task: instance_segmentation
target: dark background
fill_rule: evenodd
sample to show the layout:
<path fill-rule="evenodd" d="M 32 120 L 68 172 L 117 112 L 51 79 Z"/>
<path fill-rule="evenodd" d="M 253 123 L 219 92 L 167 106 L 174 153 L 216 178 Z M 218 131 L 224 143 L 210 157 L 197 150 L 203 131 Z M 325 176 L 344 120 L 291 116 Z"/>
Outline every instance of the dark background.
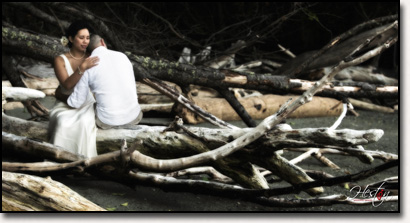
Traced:
<path fill-rule="evenodd" d="M 150 2 L 136 3 L 112 2 L 108 3 L 66 3 L 73 7 L 86 10 L 105 22 L 124 44 L 127 50 L 143 55 L 171 60 L 177 60 L 184 46 L 192 49 L 192 53 L 197 53 L 207 46 L 212 46 L 212 56 L 218 56 L 238 40 L 243 40 L 248 43 L 247 47 L 237 55 L 238 62 L 263 58 L 270 59 L 280 62 L 289 58 L 283 58 L 283 53 L 278 53 L 279 49 L 277 43 L 289 49 L 296 55 L 307 51 L 319 49 L 332 39 L 356 25 L 375 18 L 399 13 L 399 2 L 324 2 L 319 3 L 271 2 L 222 2 L 206 3 L 202 2 L 194 3 L 180 2 L 154 3 Z M 11 6 L 6 3 L 2 3 L 2 20 L 22 28 L 40 33 L 58 37 L 63 35 L 61 28 L 47 23 L 33 15 L 27 10 Z M 54 14 L 59 19 L 71 22 L 75 20 L 70 14 L 63 11 L 57 11 L 45 3 L 32 3 L 38 8 L 50 14 Z M 388 59 L 381 60 L 381 65 L 387 68 L 393 67 L 393 51 L 398 55 L 398 50 L 393 48 L 384 53 Z M 184 35 L 187 39 L 183 39 L 176 34 Z"/>

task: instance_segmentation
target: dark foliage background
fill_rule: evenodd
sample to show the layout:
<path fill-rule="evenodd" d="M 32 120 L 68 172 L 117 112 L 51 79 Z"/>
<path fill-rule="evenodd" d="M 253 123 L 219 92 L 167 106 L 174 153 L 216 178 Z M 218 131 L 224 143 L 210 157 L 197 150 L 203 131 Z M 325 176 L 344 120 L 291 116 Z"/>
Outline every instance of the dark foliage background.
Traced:
<path fill-rule="evenodd" d="M 218 56 L 238 40 L 243 40 L 247 42 L 247 47 L 239 52 L 236 59 L 246 61 L 263 58 L 275 60 L 279 62 L 289 59 L 279 52 L 277 44 L 281 44 L 296 54 L 320 48 L 336 36 L 356 25 L 374 18 L 395 14 L 399 12 L 399 2 L 324 2 L 319 3 L 281 2 L 220 2 L 208 3 L 200 2 L 196 3 L 180 2 L 143 2 L 139 3 L 129 2 L 124 2 L 94 3 L 65 3 L 73 7 L 94 15 L 108 25 L 112 32 L 116 34 L 127 50 L 143 55 L 171 60 L 177 60 L 184 46 L 191 48 L 193 53 L 197 53 L 207 46 L 212 46 L 212 56 Z M 62 36 L 62 29 L 54 24 L 50 24 L 35 16 L 27 10 L 2 3 L 2 20 L 21 28 L 44 34 L 55 36 Z M 77 19 L 67 12 L 57 10 L 46 3 L 33 3 L 34 6 L 52 15 L 60 20 L 70 22 Z M 393 50 L 389 50 L 386 54 L 391 56 Z M 385 66 L 392 66 L 388 62 Z"/>

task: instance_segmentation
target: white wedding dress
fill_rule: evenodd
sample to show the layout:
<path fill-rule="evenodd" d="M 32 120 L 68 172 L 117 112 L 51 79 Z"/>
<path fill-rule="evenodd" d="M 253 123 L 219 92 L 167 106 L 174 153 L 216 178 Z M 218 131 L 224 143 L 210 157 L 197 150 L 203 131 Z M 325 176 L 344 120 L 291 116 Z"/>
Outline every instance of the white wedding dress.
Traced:
<path fill-rule="evenodd" d="M 48 130 L 50 139 L 50 143 L 61 147 L 70 152 L 89 158 L 97 156 L 96 145 L 96 136 L 97 128 L 95 122 L 95 114 L 94 107 L 95 99 L 90 91 L 87 100 L 80 108 L 76 109 L 70 107 L 66 104 L 62 102 L 57 103 L 50 113 L 49 129 Z M 63 53 L 61 56 L 64 60 L 68 75 L 72 75 L 74 72 L 66 56 Z M 60 85 L 63 94 L 69 95 L 72 92 L 65 89 Z"/>

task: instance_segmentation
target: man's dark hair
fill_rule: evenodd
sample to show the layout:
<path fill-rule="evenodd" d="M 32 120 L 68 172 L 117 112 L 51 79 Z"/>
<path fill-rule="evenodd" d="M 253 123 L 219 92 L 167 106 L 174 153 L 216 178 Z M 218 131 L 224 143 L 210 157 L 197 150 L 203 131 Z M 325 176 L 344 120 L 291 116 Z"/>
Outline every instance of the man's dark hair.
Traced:
<path fill-rule="evenodd" d="M 99 46 L 100 46 L 100 42 L 102 38 L 97 34 L 92 34 L 94 35 L 91 35 L 89 44 L 87 48 L 87 51 L 91 53 L 93 50 Z"/>

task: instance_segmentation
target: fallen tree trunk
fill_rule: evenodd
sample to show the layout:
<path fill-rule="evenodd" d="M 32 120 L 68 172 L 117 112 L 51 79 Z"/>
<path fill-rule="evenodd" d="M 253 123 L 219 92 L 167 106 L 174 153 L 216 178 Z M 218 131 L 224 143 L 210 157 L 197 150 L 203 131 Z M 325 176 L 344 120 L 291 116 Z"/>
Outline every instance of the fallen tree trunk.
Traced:
<path fill-rule="evenodd" d="M 312 52 L 307 52 L 300 55 L 285 64 L 277 70 L 276 70 L 274 74 L 288 76 L 294 78 L 299 77 L 304 72 L 316 69 L 335 65 L 349 56 L 354 56 L 351 52 L 357 49 L 358 46 L 362 44 L 364 40 L 368 40 L 365 46 L 361 47 L 360 52 L 373 48 L 385 43 L 392 36 L 397 35 L 398 29 L 390 29 L 386 32 L 385 28 L 391 24 L 380 26 L 380 24 L 384 24 L 394 22 L 398 17 L 397 13 L 396 15 L 387 16 L 376 19 L 357 25 L 341 35 L 336 37 L 320 50 Z M 369 27 L 374 29 L 362 31 L 369 28 Z"/>
<path fill-rule="evenodd" d="M 237 129 L 239 128 L 235 126 L 224 121 L 219 119 L 213 115 L 205 111 L 201 108 L 182 95 L 181 93 L 171 88 L 166 84 L 159 80 L 153 80 L 146 78 L 145 77 L 142 81 L 158 91 L 166 95 L 170 98 L 176 102 L 180 103 L 181 105 L 194 112 L 199 116 L 206 120 L 210 123 L 215 125 L 221 128 Z"/>
<path fill-rule="evenodd" d="M 61 44 L 59 39 L 45 35 L 37 34 L 38 35 L 28 33 L 13 27 L 8 27 L 2 26 L 2 45 L 3 49 L 7 52 L 12 52 L 15 54 L 19 54 L 50 63 L 53 63 L 54 57 L 59 55 L 65 52 L 66 48 Z"/>
<path fill-rule="evenodd" d="M 351 98 L 349 98 L 349 102 L 353 104 L 352 105 L 358 108 L 363 108 L 361 109 L 377 111 L 387 113 L 394 113 L 394 109 L 388 107 L 376 105 L 374 104 L 362 101 Z"/>
<path fill-rule="evenodd" d="M 242 105 L 231 91 L 227 89 L 222 89 L 221 87 L 218 91 L 225 99 L 229 104 L 231 106 L 226 106 L 223 108 L 229 108 L 229 107 L 234 109 L 236 113 L 235 114 L 239 115 L 240 118 L 246 123 L 248 127 L 254 127 L 256 126 L 256 122 L 253 120 L 251 116 L 243 105 Z M 230 121 L 226 119 L 225 119 L 225 121 Z M 202 107 L 203 109 L 203 106 L 199 106 Z"/>
<path fill-rule="evenodd" d="M 3 51 L 2 53 L 2 60 L 3 74 L 5 74 L 10 82 L 14 87 L 22 87 L 26 88 L 26 87 L 21 78 L 17 73 L 18 73 L 16 69 L 14 68 L 17 66 L 10 56 L 6 55 Z M 43 106 L 39 101 L 34 99 L 35 100 L 27 100 L 22 102 L 33 117 L 34 114 L 38 116 L 47 116 L 48 114 L 48 109 Z"/>
<path fill-rule="evenodd" d="M 295 187 L 289 187 L 260 190 L 251 190 L 232 185 L 196 180 L 181 180 L 170 177 L 166 177 L 162 174 L 145 173 L 138 171 L 129 172 L 129 174 L 119 173 L 122 178 L 127 178 L 129 183 L 133 178 L 140 182 L 145 182 L 150 181 L 156 185 L 162 187 L 169 189 L 176 189 L 179 191 L 193 190 L 197 193 L 201 191 L 208 193 L 217 193 L 229 197 L 232 195 L 236 198 L 246 198 L 258 202 L 259 199 L 266 199 L 263 197 L 268 197 L 269 201 L 263 203 L 276 206 L 289 206 L 301 204 L 308 205 L 329 205 L 337 203 L 363 204 L 364 200 L 351 202 L 342 197 L 342 201 L 348 202 L 339 202 L 339 199 L 333 200 L 329 198 L 328 202 L 320 202 L 316 199 L 311 201 L 299 200 L 294 201 L 281 198 L 270 197 L 269 196 L 290 193 L 296 193 L 300 190 L 307 190 L 314 185 L 319 186 L 324 185 L 331 186 L 342 182 L 363 179 L 374 174 L 390 167 L 399 165 L 396 159 L 396 162 L 390 162 L 369 170 L 363 171 L 359 173 L 340 177 L 334 177 L 322 179 L 311 183 L 305 183 L 299 184 Z M 122 163 L 127 160 L 122 158 L 121 152 L 114 152 L 114 153 L 103 155 L 87 160 L 79 160 L 75 162 L 64 164 L 43 163 L 39 164 L 12 164 L 11 166 L 33 169 L 33 171 L 42 172 L 41 170 L 56 171 L 60 169 L 65 169 L 67 166 L 76 167 L 83 171 L 83 167 L 89 167 L 106 162 L 110 162 L 114 161 Z M 397 201 L 397 197 L 391 197 L 385 198 L 380 202 L 387 201 Z M 3 162 L 2 169 L 6 165 L 11 165 Z M 110 174 L 108 172 L 104 174 Z M 258 196 L 264 196 L 259 198 Z"/>
<path fill-rule="evenodd" d="M 192 138 L 183 138 L 179 133 L 172 135 L 173 131 L 168 130 L 163 127 L 155 128 L 156 127 L 138 126 L 137 131 L 123 130 L 116 130 L 112 132 L 108 131 L 108 140 L 104 135 L 107 131 L 102 131 L 101 137 L 96 139 L 99 143 L 99 153 L 107 152 L 111 150 L 117 150 L 116 142 L 119 142 L 122 137 L 127 136 L 130 141 L 149 139 L 154 138 L 158 140 L 150 143 L 154 147 L 162 148 L 162 144 L 164 144 L 168 147 L 174 143 L 163 143 L 169 141 L 169 139 L 177 139 L 182 141 L 175 144 L 174 151 L 178 154 L 188 155 L 198 152 L 202 152 L 207 147 L 213 148 L 231 140 L 246 132 L 246 129 L 224 130 L 220 130 L 201 128 L 194 128 L 188 129 L 182 126 L 178 127 L 175 131 L 182 128 Z M 364 133 L 360 133 L 360 131 L 348 130 L 344 134 L 338 130 L 336 134 L 331 134 L 325 129 L 316 129 L 294 130 L 287 125 L 280 125 L 270 132 L 258 142 L 259 145 L 251 146 L 251 148 L 257 148 L 262 146 L 262 148 L 271 148 L 271 151 L 275 151 L 281 148 L 290 147 L 325 146 L 320 142 L 326 141 L 333 146 L 350 146 L 366 144 L 377 141 L 382 136 L 383 132 L 379 130 L 370 130 Z M 2 129 L 20 135 L 47 141 L 47 123 L 34 122 L 8 116 L 2 113 Z M 351 151 L 350 153 L 367 163 L 373 160 L 361 150 L 355 152 Z M 171 154 L 154 152 L 153 156 L 168 157 L 173 158 Z M 183 145 L 192 145 L 200 145 L 191 151 L 191 146 L 186 147 Z M 148 132 L 162 132 L 158 135 L 153 135 Z M 3 105 L 7 105 L 6 101 L 3 93 Z M 34 142 L 37 144 L 44 146 L 42 142 Z M 362 134 L 364 140 L 358 140 L 361 138 L 360 134 Z M 334 127 L 328 129 L 334 132 Z M 149 148 L 145 153 L 150 153 Z M 73 157 L 66 160 L 72 161 Z M 208 145 L 202 145 L 203 141 Z M 194 140 L 199 138 L 199 142 Z M 252 154 L 247 154 L 247 156 L 252 156 Z M 212 145 L 210 142 L 216 142 Z M 32 143 L 26 143 L 27 146 Z M 182 151 L 178 150 L 182 147 Z M 220 133 L 227 132 L 223 134 Z"/>
<path fill-rule="evenodd" d="M 162 94 L 151 87 L 145 84 L 136 81 L 136 86 L 138 94 L 138 99 L 139 103 L 144 104 L 168 103 L 174 102 L 170 98 Z M 56 88 L 58 87 L 59 83 L 55 75 L 50 77 L 34 78 L 26 77 L 22 77 L 22 80 L 27 87 L 33 89 L 38 90 L 43 92 L 49 96 L 54 96 Z M 170 82 L 166 82 L 166 84 L 180 92 L 181 92 L 180 87 Z M 13 87 L 8 81 L 2 81 L 2 86 Z"/>
<path fill-rule="evenodd" d="M 218 89 L 226 89 L 230 87 L 238 87 L 252 89 L 262 90 L 274 93 L 280 93 L 289 92 L 289 90 L 301 86 L 300 83 L 290 81 L 289 77 L 283 76 L 278 76 L 249 73 L 250 72 L 221 71 L 210 68 L 197 67 L 187 64 L 183 64 L 161 60 L 156 60 L 146 57 L 137 56 L 127 52 L 127 54 L 133 64 L 136 77 L 137 80 L 146 80 L 150 77 L 155 77 L 162 80 L 168 80 L 183 86 L 187 86 L 193 84 L 210 87 Z M 16 28 L 2 26 L 2 35 L 3 39 L 2 44 L 7 51 L 28 56 L 39 53 L 46 54 L 41 57 L 50 62 L 57 55 L 65 51 L 64 49 L 56 47 L 57 39 L 50 37 L 41 37 L 24 32 Z M 237 112 L 242 112 L 241 117 L 245 118 L 249 116 L 243 108 L 232 98 L 233 103 Z M 389 34 L 397 32 L 395 29 L 384 30 L 385 26 L 378 29 L 378 33 L 383 31 Z M 154 88 L 153 82 L 144 81 Z M 53 46 L 47 45 L 49 41 L 53 42 Z M 209 117 L 207 120 L 212 122 L 213 117 Z M 247 120 L 246 122 L 253 125 L 251 120 Z M 190 110 L 193 106 L 187 106 Z"/>
<path fill-rule="evenodd" d="M 190 187 L 195 186 L 195 188 L 206 188 L 211 189 L 212 192 L 224 192 L 225 197 L 234 194 L 236 198 L 240 197 L 242 198 L 247 197 L 249 198 L 257 196 L 269 197 L 279 195 L 299 192 L 316 186 L 329 186 L 339 184 L 346 182 L 361 180 L 387 169 L 397 166 L 399 164 L 398 160 L 393 160 L 370 169 L 359 172 L 359 173 L 336 177 L 327 176 L 322 179 L 312 182 L 302 183 L 295 186 L 258 190 L 246 189 L 233 185 L 229 185 L 221 183 L 199 181 L 195 180 L 178 180 L 174 178 L 164 176 L 164 174 L 159 174 L 145 173 L 137 170 L 131 171 L 127 174 L 121 173 L 124 177 L 138 179 L 140 182 L 145 181 L 152 181 L 160 186 L 178 185 L 183 187 L 187 186 Z M 96 157 L 86 160 L 81 160 L 68 164 L 43 164 L 44 168 L 35 167 L 35 164 L 17 164 L 13 166 L 21 165 L 25 168 L 37 169 L 37 171 L 41 171 L 41 169 L 47 169 L 54 171 L 63 168 L 68 165 L 72 167 L 90 167 L 94 165 L 99 164 L 116 159 L 117 161 L 121 155 L 118 151 L 113 153 Z"/>
<path fill-rule="evenodd" d="M 314 94 L 321 90 L 326 83 L 334 77 L 337 72 L 346 67 L 360 63 L 378 54 L 390 45 L 397 41 L 397 36 L 384 45 L 376 48 L 360 57 L 352 60 L 342 60 L 327 74 L 310 89 L 297 99 L 291 103 L 287 102 L 279 109 L 277 113 L 267 118 L 260 124 L 256 127 L 241 133 L 237 138 L 229 137 L 229 140 L 223 142 L 207 140 L 203 140 L 203 137 L 193 137 L 189 140 L 199 142 L 199 144 L 191 143 L 190 146 L 195 145 L 204 145 L 201 152 L 195 151 L 195 154 L 187 157 L 179 157 L 171 159 L 157 159 L 149 156 L 142 153 L 146 144 L 139 144 L 135 143 L 131 150 L 125 152 L 130 155 L 129 160 L 133 161 L 139 168 L 149 170 L 160 171 L 174 171 L 198 165 L 208 164 L 210 162 L 220 162 L 225 159 L 229 158 L 234 158 L 240 160 L 243 168 L 243 157 L 250 158 L 246 162 L 252 169 L 252 163 L 261 163 L 261 166 L 274 172 L 279 171 L 278 175 L 295 186 L 284 189 L 285 193 L 302 190 L 306 190 L 312 194 L 321 192 L 322 188 L 311 188 L 321 186 L 321 182 L 312 182 L 312 179 L 305 177 L 303 169 L 294 168 L 290 162 L 280 156 L 274 149 L 265 153 L 257 154 L 266 146 L 258 144 L 262 141 L 266 140 L 267 134 L 290 114 L 304 104 L 312 100 Z M 347 134 L 335 134 L 341 137 L 366 143 L 380 136 L 380 131 L 376 131 L 372 136 L 365 134 L 358 138 Z M 261 196 L 266 194 L 270 195 L 277 195 L 279 191 L 271 190 L 267 191 L 263 190 L 256 191 L 247 191 L 244 195 Z M 15 143 L 16 147 L 24 147 L 30 139 L 25 138 Z M 345 178 L 338 178 L 338 184 L 347 180 L 357 180 L 358 176 L 350 176 Z M 183 137 L 179 134 L 176 138 L 163 138 L 168 143 Z M 378 170 L 379 171 L 398 164 L 398 162 L 392 162 Z M 9 137 L 9 135 L 3 133 L 3 141 L 5 144 Z M 319 132 L 328 133 L 333 130 L 320 129 Z M 362 45 L 350 54 L 353 55 L 365 45 Z M 390 28 L 397 29 L 397 22 L 388 27 Z M 260 162 L 253 156 L 262 157 L 263 161 Z M 192 132 L 183 136 L 193 136 Z M 336 144 L 340 141 L 336 140 L 331 143 Z M 257 176 L 259 172 L 255 172 L 252 176 Z M 306 144 L 306 138 L 301 141 Z M 214 143 L 216 145 L 213 149 L 211 146 Z M 289 137 L 285 137 L 291 140 L 295 138 Z M 318 143 L 323 145 L 324 140 Z M 179 100 L 181 95 L 177 95 Z"/>
<path fill-rule="evenodd" d="M 397 37 L 388 42 L 384 45 L 376 48 L 358 58 L 348 62 L 342 61 L 336 66 L 310 89 L 297 99 L 291 103 L 287 102 L 282 106 L 277 113 L 265 119 L 263 122 L 253 129 L 230 142 L 219 147 L 211 151 L 202 152 L 202 153 L 185 158 L 180 158 L 168 160 L 157 160 L 145 155 L 138 151 L 133 151 L 130 159 L 137 162 L 138 166 L 159 171 L 173 171 L 203 164 L 209 162 L 214 162 L 225 158 L 231 154 L 240 150 L 257 140 L 278 124 L 291 113 L 304 104 L 312 100 L 313 95 L 318 91 L 341 70 L 346 67 L 360 63 L 379 53 L 390 45 L 397 41 Z M 292 171 L 292 175 L 297 177 L 295 178 L 289 177 L 293 179 L 290 183 L 294 184 L 296 180 L 300 182 L 300 178 L 304 178 L 303 182 L 309 182 L 313 180 L 303 177 L 295 168 L 280 168 L 284 164 L 275 164 L 284 172 L 280 173 L 288 177 L 289 171 L 288 170 Z M 307 191 L 311 193 L 320 193 L 322 189 L 320 188 L 311 188 L 315 191 Z M 397 21 L 385 29 L 387 30 L 393 28 L 393 29 L 397 28 Z M 361 49 L 365 45 L 360 45 L 352 54 Z M 292 165 L 285 160 L 276 159 L 278 161 Z M 275 158 L 271 156 L 267 158 Z M 139 144 L 138 148 L 142 146 Z"/>
<path fill-rule="evenodd" d="M 83 197 L 64 185 L 49 178 L 43 178 L 24 174 L 14 173 L 2 171 L 2 211 L 106 211 L 102 208 Z"/>
<path fill-rule="evenodd" d="M 205 141 L 200 141 L 180 131 L 164 131 L 167 127 L 155 126 L 141 126 L 134 130 L 124 129 L 118 129 L 104 130 L 98 129 L 97 134 L 97 146 L 99 154 L 118 150 L 120 142 L 125 139 L 130 143 L 140 140 L 144 140 L 144 148 L 142 148 L 142 152 L 158 158 L 169 158 L 192 153 L 191 147 L 203 148 L 206 141 L 212 147 L 218 146 L 218 142 L 229 142 L 252 130 L 247 128 L 241 129 L 219 129 L 195 127 L 187 128 L 193 133 L 199 137 L 203 138 Z M 253 145 L 251 143 L 249 148 L 258 148 L 262 147 L 274 151 L 289 147 L 298 148 L 313 146 L 351 146 L 364 145 L 376 142 L 383 136 L 384 132 L 380 129 L 360 130 L 345 129 L 343 130 L 331 130 L 327 128 L 315 128 L 293 129 L 288 125 L 284 124 L 267 132 L 267 135 Z M 47 130 L 48 124 L 25 120 L 9 116 L 2 114 L 2 130 L 13 134 L 43 141 L 47 141 Z"/>
<path fill-rule="evenodd" d="M 398 96 L 399 90 L 398 86 L 381 86 L 371 85 L 363 82 L 359 83 L 359 86 L 355 85 L 342 86 L 338 86 L 339 82 L 335 82 L 326 84 L 319 93 L 319 95 L 329 97 L 335 97 L 337 98 L 341 96 L 347 97 L 366 98 L 397 98 Z M 301 93 L 305 91 L 314 86 L 315 82 L 307 81 L 296 79 L 291 79 L 291 83 L 292 82 L 302 83 L 300 84 L 303 86 L 292 89 L 293 92 L 297 92 Z"/>
<path fill-rule="evenodd" d="M 16 87 L 6 87 L 2 86 L 2 95 L 7 101 L 7 99 L 11 99 L 15 100 L 22 101 L 30 99 L 34 99 L 43 98 L 45 97 L 45 94 L 39 91 L 28 88 Z"/>
<path fill-rule="evenodd" d="M 222 145 L 219 143 L 204 143 L 183 133 L 179 133 L 171 131 L 164 132 L 165 127 L 155 127 L 139 126 L 139 130 L 99 130 L 97 136 L 97 145 L 99 154 L 118 150 L 118 146 L 122 139 L 127 139 L 129 143 L 138 140 L 143 140 L 144 144 L 138 150 L 144 154 L 157 158 L 176 158 L 205 152 Z M 293 130 L 289 126 L 286 128 L 278 128 L 271 131 L 263 144 L 261 140 L 254 145 L 249 145 L 248 148 L 260 148 L 262 143 L 264 149 L 271 148 L 271 152 L 287 146 L 298 146 L 317 145 L 324 141 L 328 141 L 337 145 L 345 145 L 366 144 L 370 142 L 377 141 L 383 133 L 381 130 L 357 131 L 348 130 L 344 134 L 342 130 L 333 130 L 334 133 L 326 131 L 310 129 L 302 130 Z M 266 155 L 266 151 L 260 155 L 258 149 L 254 152 L 244 154 L 240 152 L 227 159 L 221 159 L 207 164 L 214 166 L 217 170 L 233 179 L 240 184 L 250 188 L 266 188 L 267 184 L 263 177 L 255 170 L 251 164 L 243 165 L 250 161 L 271 170 L 275 170 L 277 174 L 292 183 L 307 182 L 312 180 L 306 175 L 300 173 L 304 172 L 296 167 L 291 168 L 292 171 L 299 170 L 292 174 L 288 171 L 282 174 L 282 170 L 287 166 L 293 165 L 279 157 L 274 158 L 267 162 L 262 161 Z M 43 148 L 52 147 L 52 145 L 16 137 L 9 138 L 7 134 L 3 134 L 2 145 L 6 148 L 14 147 L 14 149 L 23 150 L 45 158 L 60 159 L 64 157 L 64 149 L 57 154 L 43 153 Z M 30 136 L 30 131 L 37 138 L 46 138 L 46 124 L 32 122 L 10 117 L 3 115 L 3 131 L 11 131 L 15 133 Z M 235 129 L 237 130 L 223 129 L 189 128 L 196 135 L 204 138 L 206 142 L 227 142 L 232 140 L 247 132 L 247 129 Z M 68 157 L 63 159 L 72 161 L 77 158 Z M 358 135 L 366 136 L 361 141 Z M 27 128 L 32 123 L 33 129 Z M 32 147 L 39 147 L 40 151 L 35 149 Z M 276 160 L 283 164 L 278 165 Z M 315 190 L 309 193 L 316 194 Z M 354 138 L 351 134 L 357 135 Z M 135 159 L 142 160 L 140 157 Z"/>
<path fill-rule="evenodd" d="M 232 78 L 232 76 L 239 74 L 234 72 L 226 75 L 218 70 L 206 67 L 197 67 L 192 65 L 166 61 L 167 60 L 155 60 L 148 57 L 139 56 L 127 53 L 127 55 L 133 63 L 137 81 L 145 77 L 140 73 L 141 69 L 146 69 L 150 75 L 159 79 L 173 82 L 179 85 L 187 85 L 192 84 L 213 87 L 239 87 L 252 89 L 255 88 L 259 89 L 263 88 L 270 91 L 275 90 L 286 90 L 300 85 L 289 83 L 288 77 L 266 75 L 242 74 L 240 76 L 241 81 L 235 81 L 239 78 Z M 36 35 L 25 32 L 17 28 L 2 25 L 2 45 L 4 50 L 11 53 L 15 53 L 52 63 L 54 57 L 66 51 L 57 38 L 44 35 Z"/>
<path fill-rule="evenodd" d="M 277 112 L 281 106 L 291 98 L 296 98 L 297 96 L 264 95 L 263 95 L 261 96 L 242 98 L 238 100 L 244 107 L 253 119 L 263 119 Z M 294 118 L 309 117 L 336 116 L 340 115 L 342 110 L 342 105 L 338 100 L 329 98 L 318 97 L 314 97 L 312 101 L 304 105 L 299 108 L 288 117 Z M 224 98 L 203 98 L 193 97 L 192 99 L 199 107 L 221 119 L 226 121 L 241 120 L 241 119 Z M 183 118 L 185 122 L 195 124 L 205 121 L 184 107 L 183 109 L 177 111 L 179 116 Z"/>
<path fill-rule="evenodd" d="M 376 141 L 382 136 L 383 131 L 379 130 L 358 131 L 350 130 L 326 130 L 316 129 L 295 130 L 288 127 L 277 128 L 271 131 L 263 140 L 247 147 L 252 148 L 264 148 L 250 153 L 239 152 L 228 159 L 222 159 L 208 163 L 224 174 L 230 177 L 240 184 L 250 188 L 267 188 L 266 181 L 259 174 L 250 163 L 246 164 L 250 161 L 271 170 L 291 183 L 307 182 L 311 180 L 302 170 L 276 155 L 267 161 L 263 161 L 266 157 L 266 149 L 270 148 L 272 152 L 285 147 L 303 147 L 311 145 L 320 145 L 326 140 L 333 145 L 346 146 L 360 145 Z M 146 156 L 164 159 L 173 159 L 183 156 L 188 156 L 205 152 L 213 148 L 219 147 L 221 143 L 211 143 L 215 142 L 228 142 L 246 133 L 249 129 L 223 129 L 189 128 L 191 132 L 206 140 L 202 141 L 185 134 L 171 131 L 164 132 L 165 127 L 157 127 L 139 126 L 138 130 L 98 130 L 97 139 L 98 154 L 118 150 L 119 143 L 124 139 L 131 143 L 142 139 L 145 144 L 137 149 Z M 17 137 L 10 137 L 3 133 L 2 145 L 6 148 L 12 147 L 16 150 L 20 150 L 49 159 L 62 159 L 70 162 L 77 158 L 66 157 L 64 150 L 59 149 L 57 155 L 42 151 L 48 147 L 52 149 L 53 145 Z M 27 136 L 46 139 L 46 124 L 27 121 L 3 115 L 3 130 Z M 295 166 L 287 171 L 283 172 L 289 166 Z M 317 191 L 314 190 L 309 192 L 316 195 Z M 144 160 L 140 157 L 135 157 L 136 160 Z M 31 123 L 33 128 L 27 128 Z"/>
<path fill-rule="evenodd" d="M 346 84 L 346 86 L 353 82 L 373 84 L 375 85 L 379 85 L 398 86 L 398 80 L 393 78 L 388 77 L 378 71 L 376 67 L 370 66 L 352 66 L 341 71 L 335 76 L 334 81 L 338 81 Z M 326 67 L 314 72 L 314 77 L 311 73 L 311 79 L 318 79 L 322 77 L 330 67 Z"/>
<path fill-rule="evenodd" d="M 353 97 L 358 98 L 362 97 L 373 98 L 397 98 L 399 93 L 398 86 L 382 86 L 372 85 L 365 82 L 359 82 L 353 83 L 351 82 L 345 83 L 337 81 L 326 85 L 322 91 L 318 92 L 318 95 L 330 97 L 335 97 L 341 94 L 347 97 Z M 138 98 L 141 103 L 151 103 L 155 102 L 160 103 L 170 103 L 172 100 L 146 84 L 136 82 L 137 88 Z M 54 95 L 55 90 L 58 86 L 58 81 L 56 77 L 46 77 L 39 79 L 21 78 L 28 88 L 34 89 L 42 91 L 47 95 Z M 315 82 L 297 79 L 288 80 L 298 86 L 288 90 L 290 92 L 297 93 L 301 93 L 313 86 Z M 171 86 L 181 92 L 178 86 L 173 84 L 170 82 L 166 82 L 166 84 Z M 12 86 L 6 82 L 8 81 L 3 81 L 3 86 Z M 194 90 L 196 94 L 199 93 L 201 97 L 201 91 Z"/>
<path fill-rule="evenodd" d="M 198 186 L 194 188 L 202 188 L 204 187 L 223 192 L 225 196 L 229 196 L 229 194 L 233 194 L 236 198 L 238 197 L 264 196 L 266 197 L 279 195 L 293 193 L 297 193 L 301 190 L 315 186 L 321 186 L 325 185 L 327 186 L 334 185 L 346 182 L 355 181 L 366 178 L 377 173 L 387 169 L 398 165 L 398 160 L 395 160 L 358 173 L 336 177 L 326 178 L 319 180 L 314 181 L 314 182 L 298 184 L 298 186 L 292 186 L 280 188 L 273 188 L 266 190 L 249 190 L 236 187 L 229 185 L 222 185 L 220 184 L 214 185 L 207 182 L 195 181 L 190 180 L 183 182 L 177 182 L 179 181 L 168 177 L 164 177 L 159 174 L 150 174 L 138 172 L 134 173 L 130 172 L 130 175 L 141 180 L 152 181 L 160 185 L 165 186 L 169 186 L 169 184 L 177 184 L 181 186 Z M 357 204 L 363 203 L 359 200 Z M 285 203 L 285 199 L 281 201 Z M 274 200 L 278 198 L 273 198 Z"/>

